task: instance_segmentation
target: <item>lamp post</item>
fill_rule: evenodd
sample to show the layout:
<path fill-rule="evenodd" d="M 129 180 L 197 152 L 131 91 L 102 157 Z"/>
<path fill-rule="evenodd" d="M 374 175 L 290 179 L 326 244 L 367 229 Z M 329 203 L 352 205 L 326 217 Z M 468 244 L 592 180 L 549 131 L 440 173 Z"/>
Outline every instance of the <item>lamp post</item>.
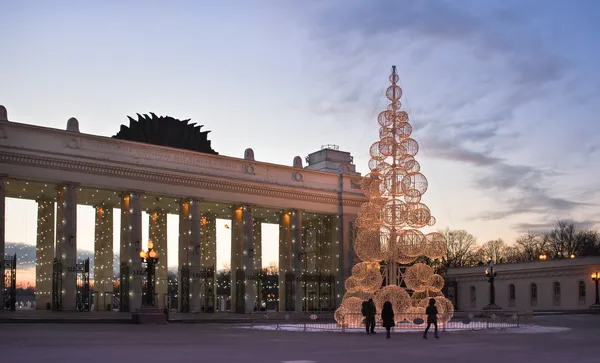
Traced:
<path fill-rule="evenodd" d="M 493 261 L 490 259 L 488 262 L 488 267 L 485 271 L 485 274 L 490 285 L 490 297 L 489 304 L 482 309 L 488 311 L 496 311 L 501 310 L 501 307 L 495 304 L 495 289 L 494 282 L 498 272 L 495 271 Z"/>
<path fill-rule="evenodd" d="M 154 280 L 155 266 L 159 259 L 158 254 L 153 248 L 153 244 L 152 241 L 148 241 L 148 251 L 140 250 L 140 258 L 142 262 L 147 264 L 147 275 L 146 294 L 146 298 L 143 305 L 148 306 L 155 306 L 154 297 Z"/>
<path fill-rule="evenodd" d="M 594 309 L 600 309 L 600 298 L 599 289 L 600 271 L 599 273 L 598 271 L 591 274 L 592 280 L 594 281 L 595 285 L 595 302 L 591 307 Z"/>

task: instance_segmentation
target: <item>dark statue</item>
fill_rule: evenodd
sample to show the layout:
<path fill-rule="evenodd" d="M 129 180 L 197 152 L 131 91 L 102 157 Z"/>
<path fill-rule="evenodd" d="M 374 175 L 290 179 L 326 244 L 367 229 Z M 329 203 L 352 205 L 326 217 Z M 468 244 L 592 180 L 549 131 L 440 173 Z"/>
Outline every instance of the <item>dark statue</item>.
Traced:
<path fill-rule="evenodd" d="M 153 113 L 150 113 L 151 117 L 145 114 L 143 115 L 137 114 L 138 120 L 129 117 L 129 127 L 121 125 L 120 130 L 113 138 L 124 140 L 183 149 L 210 154 L 218 155 L 218 153 L 211 148 L 211 141 L 207 139 L 209 131 L 200 131 L 204 125 L 196 126 L 196 123 L 189 123 L 190 119 L 184 120 L 179 120 L 169 116 L 163 116 L 159 117 Z"/>

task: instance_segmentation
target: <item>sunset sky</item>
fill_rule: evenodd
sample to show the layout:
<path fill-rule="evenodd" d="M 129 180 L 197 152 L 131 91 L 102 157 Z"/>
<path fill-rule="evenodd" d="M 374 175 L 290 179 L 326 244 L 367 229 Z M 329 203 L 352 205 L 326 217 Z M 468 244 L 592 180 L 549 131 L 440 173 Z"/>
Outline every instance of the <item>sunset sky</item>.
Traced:
<path fill-rule="evenodd" d="M 285 1 L 113 1 L 92 2 L 59 1 L 0 2 L 0 103 L 8 108 L 9 120 L 64 129 L 69 117 L 78 117 L 81 132 L 112 137 L 131 114 L 149 112 L 192 120 L 206 126 L 214 149 L 223 155 L 242 157 L 245 148 L 253 148 L 257 160 L 290 165 L 295 155 L 305 156 L 326 144 L 336 144 L 353 155 L 358 171 L 367 173 L 368 147 L 378 136 L 377 113 L 386 106 L 384 91 L 391 66 L 396 64 L 404 92 L 403 103 L 414 127 L 413 136 L 422 146 L 417 157 L 430 184 L 424 199 L 437 219 L 437 227 L 463 228 L 475 235 L 480 243 L 500 237 L 511 243 L 518 234 L 531 229 L 546 229 L 560 218 L 572 218 L 585 228 L 599 227 L 599 198 L 597 182 L 600 178 L 599 138 L 600 46 L 599 1 L 590 0 L 428 1 L 375 0 Z M 7 241 L 35 241 L 35 207 L 22 202 L 8 205 Z M 93 241 L 93 213 L 80 209 L 80 248 L 90 249 Z M 176 229 L 169 228 L 169 245 L 176 244 Z M 219 233 L 219 246 L 228 244 L 226 235 Z"/>

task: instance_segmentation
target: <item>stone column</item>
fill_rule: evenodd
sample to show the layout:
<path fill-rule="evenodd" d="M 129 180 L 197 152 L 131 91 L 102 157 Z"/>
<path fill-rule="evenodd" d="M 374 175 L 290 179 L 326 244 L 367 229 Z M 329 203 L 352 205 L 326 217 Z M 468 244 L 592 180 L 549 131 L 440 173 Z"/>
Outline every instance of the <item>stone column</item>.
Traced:
<path fill-rule="evenodd" d="M 190 294 L 189 283 L 190 282 L 188 254 L 189 255 L 188 248 L 190 244 L 190 204 L 188 200 L 181 199 L 179 207 L 179 243 L 178 262 L 178 311 L 185 313 L 190 313 L 190 307 L 189 298 Z"/>
<path fill-rule="evenodd" d="M 202 218 L 200 210 L 200 201 L 193 199 L 184 200 L 180 203 L 179 246 L 179 310 L 186 313 L 196 313 L 201 311 L 201 291 L 202 283 L 200 265 L 200 259 Z"/>
<path fill-rule="evenodd" d="M 156 306 L 160 307 L 161 309 L 165 307 L 165 297 L 168 292 L 168 259 L 167 236 L 167 214 L 163 209 L 151 210 L 149 216 L 149 239 L 153 242 L 154 248 L 159 255 L 159 260 L 155 268 L 155 300 Z"/>
<path fill-rule="evenodd" d="M 254 251 L 253 262 L 254 275 L 256 276 L 254 293 L 257 308 L 260 309 L 263 301 L 263 297 L 262 295 L 263 289 L 262 282 L 265 280 L 261 279 L 262 273 L 262 225 L 263 219 L 254 218 L 253 225 L 253 247 Z"/>
<path fill-rule="evenodd" d="M 113 211 L 113 206 L 104 204 L 95 205 L 95 232 L 94 255 L 94 289 L 97 293 L 96 296 L 98 300 L 94 302 L 97 311 L 110 311 L 112 306 L 113 284 Z"/>
<path fill-rule="evenodd" d="M 253 258 L 254 254 L 253 247 L 253 241 L 254 237 L 253 228 L 253 212 L 254 208 L 251 206 L 234 206 L 232 213 L 231 242 L 231 304 L 232 310 L 238 313 L 251 312 L 254 308 L 253 276 L 254 265 Z"/>
<path fill-rule="evenodd" d="M 130 311 L 135 311 L 142 307 L 142 279 L 144 274 L 142 270 L 142 266 L 139 254 L 142 248 L 142 217 L 141 194 L 138 192 L 131 192 L 130 203 L 130 232 L 129 241 L 131 265 L 131 270 L 133 273 L 130 277 L 129 296 L 130 294 Z"/>
<path fill-rule="evenodd" d="M 298 210 L 293 210 L 291 213 L 290 229 L 291 228 L 290 234 L 291 240 L 291 264 L 292 272 L 294 275 L 293 291 L 294 299 L 294 311 L 301 312 L 303 308 L 302 280 L 303 266 L 303 251 L 302 228 L 302 211 Z"/>
<path fill-rule="evenodd" d="M 5 251 L 5 203 L 6 195 L 5 176 L 0 174 L 0 302 L 4 303 L 4 285 L 5 281 L 4 277 L 5 269 L 4 263 Z"/>
<path fill-rule="evenodd" d="M 130 268 L 130 262 L 131 260 L 129 243 L 130 229 L 130 223 L 131 219 L 130 212 L 130 203 L 131 201 L 129 193 L 121 193 L 121 226 L 119 246 L 119 274 L 120 278 L 119 297 L 120 301 L 119 308 L 120 312 L 129 312 L 129 286 L 131 273 Z"/>
<path fill-rule="evenodd" d="M 280 238 L 279 247 L 279 276 L 278 287 L 279 311 L 293 311 L 294 307 L 293 292 L 292 294 L 294 276 L 291 265 L 291 242 L 292 238 L 291 219 L 291 212 L 287 211 L 284 211 L 281 216 L 279 234 Z"/>
<path fill-rule="evenodd" d="M 136 191 L 122 194 L 121 205 L 121 239 L 120 244 L 121 280 L 120 278 L 121 311 L 129 312 L 133 312 L 140 308 L 142 303 L 142 280 L 143 274 L 139 252 L 141 251 L 142 229 L 142 214 L 140 194 Z"/>
<path fill-rule="evenodd" d="M 216 218 L 214 214 L 210 213 L 202 217 L 201 250 L 200 256 L 201 260 L 201 269 L 203 280 L 203 300 L 202 305 L 205 312 L 213 313 L 216 309 L 216 226 Z"/>
<path fill-rule="evenodd" d="M 247 205 L 242 207 L 243 233 L 242 237 L 243 245 L 242 258 L 244 281 L 244 313 L 252 313 L 257 303 L 256 299 L 257 277 L 258 271 L 255 270 L 255 265 L 254 258 L 256 257 L 256 253 L 254 237 L 254 206 Z"/>
<path fill-rule="evenodd" d="M 334 264 L 331 269 L 336 273 L 335 290 L 336 307 L 340 305 L 343 296 L 345 292 L 344 282 L 351 274 L 352 265 L 354 258 L 350 243 L 353 233 L 351 229 L 356 218 L 356 215 L 342 214 L 344 215 L 339 215 L 333 219 L 332 227 L 333 238 L 332 242 L 333 248 L 333 256 L 332 261 Z"/>
<path fill-rule="evenodd" d="M 262 270 L 262 224 L 264 220 L 254 218 L 254 225 L 253 229 L 254 235 L 254 271 L 259 274 Z"/>
<path fill-rule="evenodd" d="M 55 233 L 54 218 L 55 214 L 54 205 L 54 198 L 46 197 L 42 196 L 37 199 L 38 208 L 37 221 L 36 261 L 36 289 L 35 294 L 36 310 L 47 310 L 47 304 L 52 304 L 52 275 L 54 255 L 54 243 Z"/>
<path fill-rule="evenodd" d="M 240 308 L 238 305 L 238 296 L 240 293 L 243 297 L 242 286 L 239 281 L 242 271 L 242 262 L 241 260 L 243 228 L 243 211 L 241 206 L 232 206 L 231 229 L 231 252 L 230 275 L 230 287 L 231 307 L 231 311 L 235 312 L 239 312 Z"/>
<path fill-rule="evenodd" d="M 189 216 L 190 224 L 190 235 L 188 249 L 188 261 L 190 272 L 190 295 L 190 313 L 197 313 L 201 312 L 202 284 L 200 264 L 202 217 L 200 209 L 200 200 L 190 199 L 190 212 Z"/>
<path fill-rule="evenodd" d="M 76 310 L 76 286 L 77 282 L 76 275 L 77 253 L 77 193 L 75 184 L 65 184 L 57 188 L 57 218 L 56 241 L 56 258 L 62 265 L 62 277 L 61 281 L 62 293 L 61 306 L 64 311 L 72 311 Z"/>

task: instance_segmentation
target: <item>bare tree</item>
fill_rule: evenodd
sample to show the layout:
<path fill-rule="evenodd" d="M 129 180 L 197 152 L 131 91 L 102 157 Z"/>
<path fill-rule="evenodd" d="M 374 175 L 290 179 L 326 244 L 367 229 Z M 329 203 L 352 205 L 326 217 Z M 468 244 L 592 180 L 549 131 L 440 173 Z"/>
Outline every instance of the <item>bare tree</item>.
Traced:
<path fill-rule="evenodd" d="M 576 237 L 579 241 L 579 245 L 580 249 L 577 252 L 577 256 L 596 256 L 600 255 L 600 236 L 598 232 L 593 230 L 589 230 L 585 231 L 579 231 L 576 233 Z"/>
<path fill-rule="evenodd" d="M 491 259 L 495 263 L 503 263 L 504 261 L 506 246 L 502 239 L 497 239 L 495 240 L 491 240 L 483 244 L 481 248 L 482 257 L 482 261 L 486 262 Z"/>
<path fill-rule="evenodd" d="M 543 237 L 547 243 L 547 247 L 551 254 L 550 258 L 561 258 L 568 257 L 573 254 L 575 254 L 581 250 L 581 244 L 582 240 L 577 238 L 577 232 L 573 222 L 570 222 L 559 220 L 556 226 L 548 233 Z"/>
<path fill-rule="evenodd" d="M 445 237 L 447 244 L 447 250 L 446 255 L 443 260 L 445 267 L 457 267 L 470 266 L 476 263 L 474 256 L 475 256 L 476 238 L 465 230 L 450 230 L 448 227 L 446 230 L 440 231 Z"/>
<path fill-rule="evenodd" d="M 519 246 L 515 245 L 516 246 L 506 246 L 503 252 L 504 256 L 503 255 L 501 263 L 515 263 L 524 262 L 524 255 L 522 251 L 520 250 Z"/>
<path fill-rule="evenodd" d="M 539 259 L 539 256 L 543 254 L 546 250 L 546 240 L 534 232 L 530 231 L 518 237 L 516 241 L 516 246 L 520 252 L 521 256 L 520 260 L 524 262 L 531 261 L 535 261 Z"/>

